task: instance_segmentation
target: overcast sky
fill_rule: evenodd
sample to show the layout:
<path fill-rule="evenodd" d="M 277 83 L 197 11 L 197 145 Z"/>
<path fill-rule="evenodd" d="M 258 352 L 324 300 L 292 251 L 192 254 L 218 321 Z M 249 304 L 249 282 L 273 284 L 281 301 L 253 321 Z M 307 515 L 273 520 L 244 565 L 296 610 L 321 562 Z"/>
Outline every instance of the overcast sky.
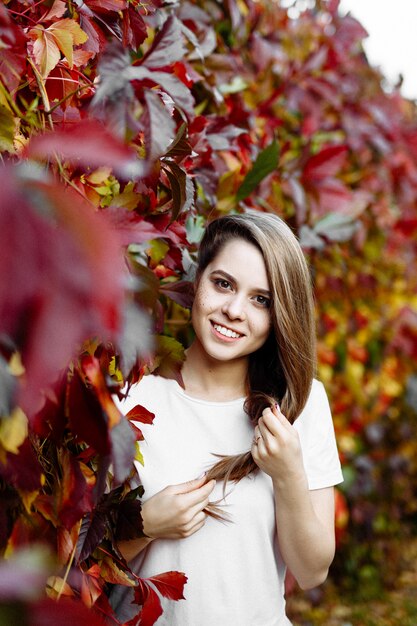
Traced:
<path fill-rule="evenodd" d="M 393 83 L 397 82 L 399 74 L 403 75 L 404 79 L 402 90 L 403 95 L 408 98 L 417 99 L 417 0 L 341 0 L 340 8 L 342 13 L 351 12 L 362 24 L 368 32 L 369 36 L 364 43 L 366 53 L 371 64 L 380 67 L 383 73 Z"/>

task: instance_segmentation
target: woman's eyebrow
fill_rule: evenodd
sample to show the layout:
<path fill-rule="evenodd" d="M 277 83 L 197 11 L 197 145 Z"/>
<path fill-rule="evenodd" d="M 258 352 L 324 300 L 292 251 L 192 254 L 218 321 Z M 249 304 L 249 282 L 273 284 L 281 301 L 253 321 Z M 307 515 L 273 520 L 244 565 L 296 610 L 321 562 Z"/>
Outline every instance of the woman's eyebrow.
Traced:
<path fill-rule="evenodd" d="M 228 281 L 234 284 L 238 283 L 237 282 L 235 278 L 227 272 L 225 270 L 219 269 L 215 269 L 209 274 L 211 275 L 216 274 L 220 274 L 225 277 Z M 257 291 L 256 292 L 261 295 L 264 295 L 270 298 L 271 296 L 271 292 L 262 288 L 255 287 L 253 291 Z"/>
<path fill-rule="evenodd" d="M 220 274 L 226 278 L 229 282 L 236 283 L 236 279 L 231 275 L 225 271 L 221 269 L 215 269 L 210 273 L 211 277 L 213 274 Z"/>

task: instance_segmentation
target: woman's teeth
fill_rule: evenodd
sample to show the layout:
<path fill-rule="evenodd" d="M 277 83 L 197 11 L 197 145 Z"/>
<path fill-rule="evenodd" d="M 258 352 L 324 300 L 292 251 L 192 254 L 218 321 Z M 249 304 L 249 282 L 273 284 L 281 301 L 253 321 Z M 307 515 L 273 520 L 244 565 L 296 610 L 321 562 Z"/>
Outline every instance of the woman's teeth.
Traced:
<path fill-rule="evenodd" d="M 233 338 L 239 338 L 241 335 L 231 330 L 217 324 L 213 324 L 214 328 L 221 334 L 228 337 Z"/>

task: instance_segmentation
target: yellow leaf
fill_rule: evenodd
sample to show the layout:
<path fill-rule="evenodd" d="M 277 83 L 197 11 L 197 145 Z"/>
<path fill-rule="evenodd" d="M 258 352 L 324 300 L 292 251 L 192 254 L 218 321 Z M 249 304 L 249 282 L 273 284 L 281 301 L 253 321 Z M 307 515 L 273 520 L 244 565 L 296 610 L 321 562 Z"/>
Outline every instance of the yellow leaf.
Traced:
<path fill-rule="evenodd" d="M 134 459 L 139 462 L 142 466 L 144 466 L 144 462 L 143 455 L 142 455 L 140 447 L 139 442 L 135 442 L 136 444 L 136 451 Z"/>
<path fill-rule="evenodd" d="M 41 74 L 43 78 L 46 78 L 52 70 L 56 66 L 60 59 L 60 51 L 53 35 L 42 27 L 42 25 L 38 25 L 29 31 L 28 35 L 35 40 L 33 47 L 33 53 L 36 64 L 39 68 Z"/>
<path fill-rule="evenodd" d="M 2 418 L 0 422 L 0 442 L 5 450 L 14 454 L 18 454 L 19 448 L 27 437 L 28 431 L 28 424 L 27 417 L 19 407 L 16 407 L 13 411 L 10 416 Z"/>
<path fill-rule="evenodd" d="M 32 505 L 34 501 L 35 501 L 39 493 L 39 491 L 38 490 L 32 491 L 24 491 L 18 490 L 21 499 L 26 511 L 29 515 L 32 513 Z"/>
<path fill-rule="evenodd" d="M 21 356 L 18 352 L 14 352 L 11 357 L 8 365 L 9 367 L 10 372 L 15 376 L 20 376 L 24 374 L 25 373 L 25 369 L 22 363 Z"/>
<path fill-rule="evenodd" d="M 48 30 L 52 31 L 59 30 L 63 30 L 68 32 L 71 34 L 74 45 L 79 45 L 86 42 L 88 38 L 87 33 L 83 31 L 77 22 L 73 19 L 65 18 L 54 23 Z"/>
<path fill-rule="evenodd" d="M 47 596 L 55 600 L 62 596 L 70 597 L 75 595 L 74 592 L 67 582 L 62 578 L 58 576 L 50 576 L 47 581 L 46 592 Z"/>
<path fill-rule="evenodd" d="M 109 375 L 119 383 L 123 383 L 123 375 L 121 371 L 117 366 L 116 356 L 113 356 L 110 361 L 109 366 Z"/>
<path fill-rule="evenodd" d="M 17 118 L 15 118 L 8 105 L 4 106 L 0 103 L 0 151 L 14 152 L 14 137 L 16 132 L 17 124 Z"/>
<path fill-rule="evenodd" d="M 49 30 L 55 39 L 56 44 L 62 53 L 66 58 L 68 62 L 70 68 L 72 69 L 73 65 L 73 38 L 70 32 L 66 30 L 62 29 L 56 29 L 51 26 Z"/>
<path fill-rule="evenodd" d="M 104 183 L 108 179 L 111 174 L 112 170 L 110 167 L 103 166 L 95 170 L 85 178 L 93 185 L 98 185 Z"/>
<path fill-rule="evenodd" d="M 129 577 L 129 575 L 118 567 L 114 561 L 107 557 L 101 562 L 100 575 L 106 582 L 109 582 L 115 584 L 120 584 L 133 587 L 137 585 L 136 581 Z"/>

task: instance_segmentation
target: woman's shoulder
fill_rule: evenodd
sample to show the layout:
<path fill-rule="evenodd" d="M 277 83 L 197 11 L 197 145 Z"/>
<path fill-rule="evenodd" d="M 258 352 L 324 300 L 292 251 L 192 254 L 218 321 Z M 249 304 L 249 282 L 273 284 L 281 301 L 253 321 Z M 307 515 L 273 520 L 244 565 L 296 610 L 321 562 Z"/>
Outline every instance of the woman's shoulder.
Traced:
<path fill-rule="evenodd" d="M 317 379 L 313 379 L 308 399 L 302 411 L 297 419 L 296 418 L 295 424 L 299 428 L 303 427 L 306 428 L 314 421 L 317 425 L 317 421 L 326 422 L 331 421 L 331 415 L 329 403 L 325 388 L 322 382 Z"/>
<path fill-rule="evenodd" d="M 168 393 L 177 385 L 176 381 L 158 376 L 150 374 L 144 376 L 139 382 L 133 384 L 129 387 L 124 388 L 122 391 L 123 399 L 119 401 L 120 408 L 126 413 L 138 404 L 145 406 L 152 405 L 157 401 L 161 402 L 164 396 Z"/>
<path fill-rule="evenodd" d="M 310 404 L 315 403 L 319 403 L 323 402 L 328 404 L 328 400 L 326 391 L 324 386 L 322 382 L 317 378 L 313 378 L 309 396 L 306 404 L 306 408 Z"/>

